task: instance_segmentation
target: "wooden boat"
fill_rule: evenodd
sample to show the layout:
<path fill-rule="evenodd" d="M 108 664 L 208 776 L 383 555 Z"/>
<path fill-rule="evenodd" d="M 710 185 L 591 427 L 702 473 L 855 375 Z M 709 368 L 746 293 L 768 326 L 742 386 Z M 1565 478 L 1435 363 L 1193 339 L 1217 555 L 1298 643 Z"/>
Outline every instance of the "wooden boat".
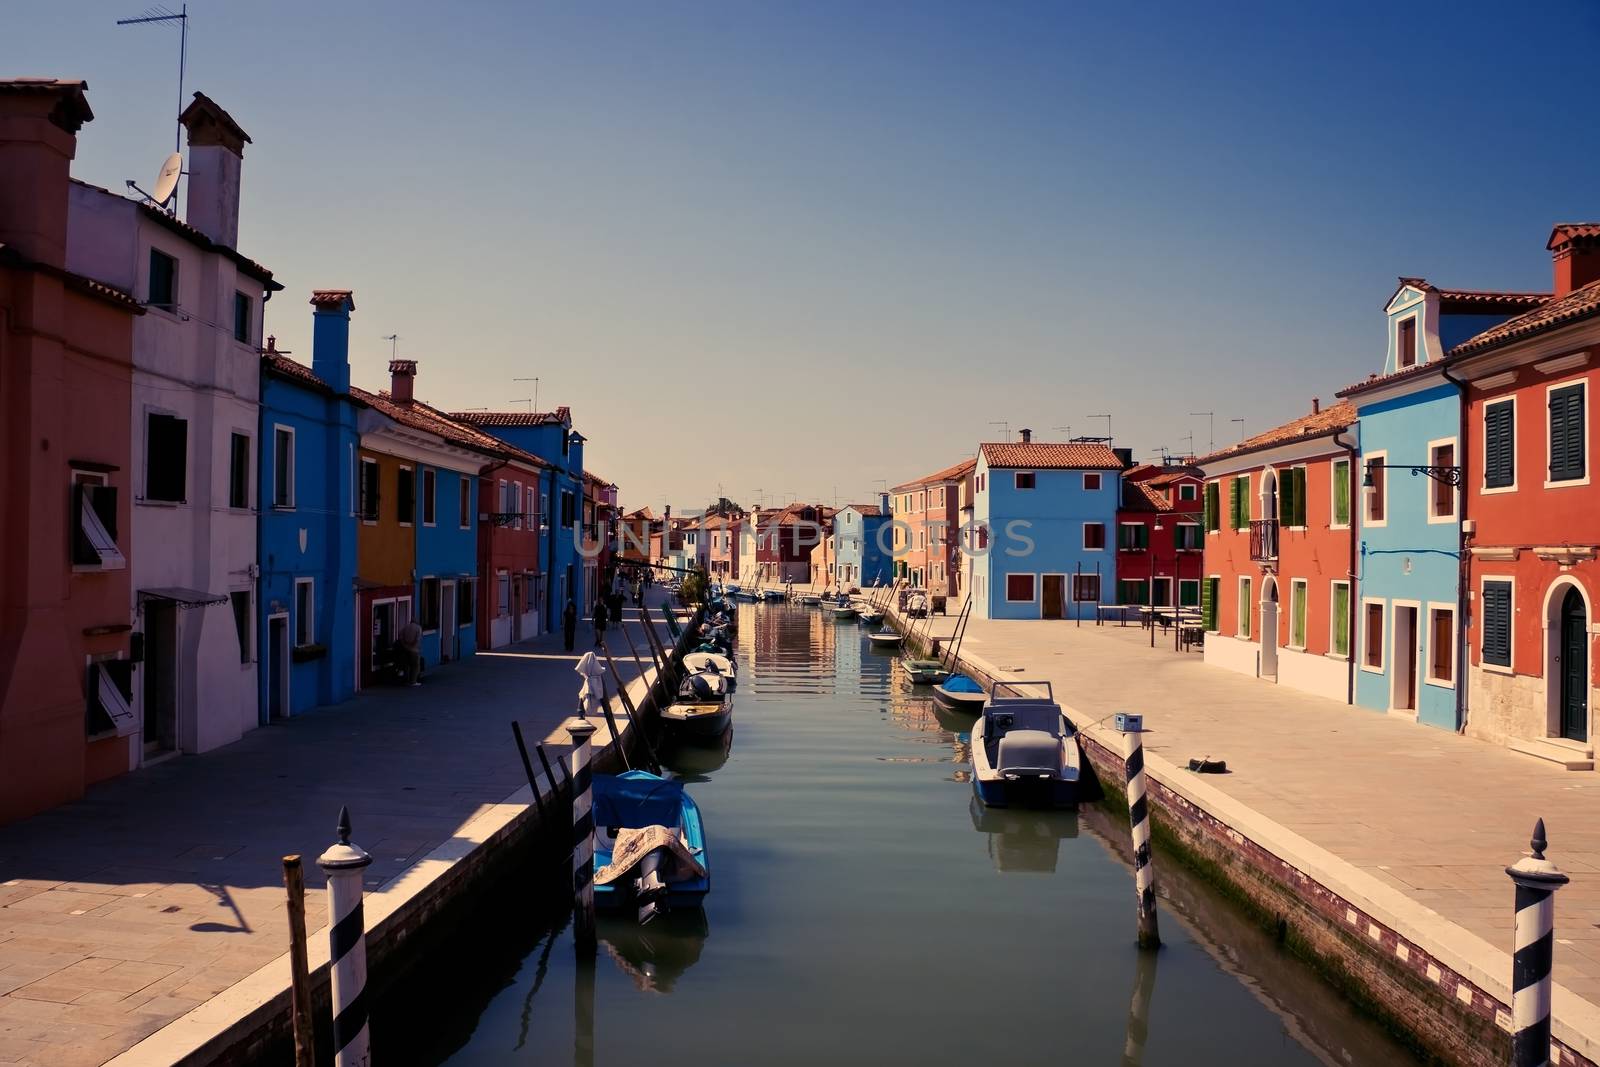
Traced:
<path fill-rule="evenodd" d="M 676 700 L 661 711 L 660 717 L 664 733 L 682 740 L 712 740 L 720 737 L 730 726 L 733 708 L 733 699 L 729 688 L 721 677 L 702 673 L 688 675 L 681 682 Z"/>
<path fill-rule="evenodd" d="M 802 594 L 797 597 L 798 602 L 805 606 L 817 606 L 821 604 L 822 599 L 820 595 L 814 594 Z"/>
<path fill-rule="evenodd" d="M 786 594 L 780 589 L 769 588 L 761 591 L 761 599 L 770 602 L 777 602 L 786 599 Z"/>
<path fill-rule="evenodd" d="M 1047 682 L 997 682 L 971 732 L 974 791 L 986 806 L 1062 808 L 1076 805 L 1079 796 L 1080 758 L 1076 727 L 1066 719 Z M 1043 688 L 1044 696 L 1022 694 L 1021 687 Z"/>
<path fill-rule="evenodd" d="M 934 691 L 934 700 L 948 709 L 959 709 L 963 708 L 975 713 L 987 703 L 988 696 L 980 685 L 964 674 L 948 674 L 946 678 L 937 685 Z"/>
<path fill-rule="evenodd" d="M 696 651 L 685 655 L 683 659 L 684 668 L 691 674 L 711 673 L 726 677 L 730 691 L 737 687 L 737 662 L 731 655 L 718 652 Z"/>
<path fill-rule="evenodd" d="M 871 606 L 858 610 L 858 621 L 864 625 L 875 625 L 881 622 L 884 617 L 884 613 L 880 610 Z"/>
<path fill-rule="evenodd" d="M 685 865 L 655 850 L 647 855 L 628 873 L 639 873 L 638 879 L 625 876 L 607 884 L 594 884 L 595 905 L 602 909 L 618 909 L 630 905 L 638 908 L 638 920 L 646 923 L 663 909 L 699 907 L 710 888 L 710 867 L 701 813 L 680 782 L 635 769 L 620 775 L 594 775 L 592 782 L 593 815 L 595 828 L 594 868 L 597 873 L 610 865 L 619 830 L 661 826 L 674 832 L 684 851 L 702 866 L 703 874 L 684 869 Z M 664 878 L 660 872 L 664 866 L 670 873 Z"/>
<path fill-rule="evenodd" d="M 888 627 L 879 630 L 868 634 L 868 640 L 874 648 L 894 649 L 899 647 L 904 639 L 902 634 Z"/>

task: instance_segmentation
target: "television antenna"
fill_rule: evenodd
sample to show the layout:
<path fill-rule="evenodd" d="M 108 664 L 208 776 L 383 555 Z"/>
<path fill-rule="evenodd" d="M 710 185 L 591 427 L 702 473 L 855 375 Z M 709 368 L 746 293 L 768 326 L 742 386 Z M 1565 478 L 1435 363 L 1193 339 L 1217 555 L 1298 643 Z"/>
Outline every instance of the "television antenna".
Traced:
<path fill-rule="evenodd" d="M 1191 417 L 1197 417 L 1203 415 L 1208 418 L 1208 452 L 1215 451 L 1214 438 L 1214 412 L 1193 412 L 1189 413 Z"/>
<path fill-rule="evenodd" d="M 539 377 L 534 377 L 530 378 L 524 377 L 513 378 L 513 382 L 525 382 L 530 381 L 534 384 L 533 397 L 531 402 L 533 406 L 530 410 L 536 411 L 537 407 L 539 391 Z"/>
<path fill-rule="evenodd" d="M 1070 424 L 1063 426 L 1058 426 L 1051 428 L 1056 432 L 1060 432 L 1065 434 L 1066 439 L 1070 442 L 1072 437 Z"/>
<path fill-rule="evenodd" d="M 391 335 L 384 335 L 382 339 L 391 342 L 391 361 L 397 358 L 398 341 L 401 335 L 395 334 Z"/>
<path fill-rule="evenodd" d="M 533 409 L 533 402 L 532 398 L 522 398 L 508 401 L 508 403 L 524 403 L 529 405 L 529 412 L 532 413 Z"/>
<path fill-rule="evenodd" d="M 1009 422 L 1006 420 L 991 420 L 988 424 L 992 426 L 1001 426 L 1003 429 L 1003 436 L 1005 440 L 1009 441 L 1010 437 Z"/>
<path fill-rule="evenodd" d="M 1238 425 L 1239 427 L 1240 441 L 1242 441 L 1244 436 L 1244 426 L 1245 420 L 1243 417 L 1230 419 L 1230 422 Z"/>
<path fill-rule="evenodd" d="M 178 81 L 178 109 L 180 114 L 184 107 L 184 85 L 186 65 L 187 35 L 187 7 L 186 2 L 176 14 L 161 4 L 146 9 L 140 16 L 116 20 L 118 26 L 149 24 L 167 25 L 176 22 L 180 29 L 180 57 Z M 175 138 L 175 152 L 181 151 L 182 126 L 179 122 Z"/>
<path fill-rule="evenodd" d="M 1111 414 L 1096 414 L 1085 417 L 1092 419 L 1105 419 L 1107 423 L 1105 440 L 1108 444 L 1112 440 L 1111 419 Z"/>

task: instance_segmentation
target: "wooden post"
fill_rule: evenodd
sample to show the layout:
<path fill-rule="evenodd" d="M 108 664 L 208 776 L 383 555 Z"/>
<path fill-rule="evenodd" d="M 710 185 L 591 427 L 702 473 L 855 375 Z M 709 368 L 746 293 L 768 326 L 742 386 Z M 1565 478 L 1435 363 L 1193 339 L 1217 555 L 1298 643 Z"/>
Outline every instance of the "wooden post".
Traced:
<path fill-rule="evenodd" d="M 290 938 L 291 986 L 291 1013 L 294 1042 L 294 1067 L 315 1067 L 314 1028 L 308 971 L 303 872 L 301 857 L 297 854 L 282 857 L 286 891 Z"/>
<path fill-rule="evenodd" d="M 643 730 L 635 707 L 624 685 L 619 684 L 619 695 L 632 730 L 636 732 L 642 741 L 653 773 L 661 774 L 661 766 L 653 745 Z M 616 677 L 616 667 L 608 649 L 602 644 L 602 650 L 612 674 Z"/>
<path fill-rule="evenodd" d="M 520 726 L 518 721 L 512 720 L 512 729 L 522 763 L 532 792 L 534 803 L 539 814 L 542 827 L 546 817 L 543 801 L 536 776 L 531 764 Z"/>
<path fill-rule="evenodd" d="M 609 698 L 605 691 L 605 685 L 604 678 L 602 678 L 602 686 L 601 703 L 603 714 L 612 738 L 626 770 L 632 769 L 623 741 L 617 728 Z M 602 651 L 604 647 L 602 642 Z"/>
<path fill-rule="evenodd" d="M 646 673 L 646 669 L 631 636 L 627 631 L 625 627 L 621 627 L 621 632 L 629 644 L 631 653 L 638 667 L 641 677 Z"/>
<path fill-rule="evenodd" d="M 553 803 L 558 802 L 561 797 L 560 785 L 557 779 L 551 764 L 547 757 L 542 744 L 536 746 L 535 750 L 542 765 L 551 789 Z"/>

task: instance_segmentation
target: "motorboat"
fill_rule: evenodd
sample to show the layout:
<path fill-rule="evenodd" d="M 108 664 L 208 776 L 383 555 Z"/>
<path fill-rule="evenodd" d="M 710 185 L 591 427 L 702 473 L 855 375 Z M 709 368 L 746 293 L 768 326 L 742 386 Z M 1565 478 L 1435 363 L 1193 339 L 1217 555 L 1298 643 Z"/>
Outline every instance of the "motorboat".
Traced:
<path fill-rule="evenodd" d="M 820 605 L 822 601 L 822 597 L 817 594 L 801 594 L 796 598 L 801 605 L 814 607 Z"/>
<path fill-rule="evenodd" d="M 761 598 L 755 590 L 748 590 L 738 587 L 730 587 L 729 594 L 736 600 L 747 602 L 753 602 Z"/>
<path fill-rule="evenodd" d="M 723 676 L 702 673 L 686 675 L 680 684 L 677 699 L 659 712 L 663 731 L 669 736 L 688 741 L 707 741 L 719 738 L 731 725 L 733 702 L 731 691 Z"/>
<path fill-rule="evenodd" d="M 884 617 L 883 611 L 869 605 L 858 610 L 858 621 L 864 625 L 875 625 L 881 622 Z"/>
<path fill-rule="evenodd" d="M 891 628 L 886 626 L 881 629 L 868 634 L 868 639 L 873 648 L 892 649 L 899 648 L 904 639 L 902 634 Z"/>
<path fill-rule="evenodd" d="M 594 895 L 596 908 L 611 910 L 634 905 L 639 923 L 647 922 L 668 909 L 699 907 L 710 888 L 710 868 L 701 813 L 680 782 L 636 769 L 620 775 L 595 774 L 592 781 L 592 811 L 595 830 Z"/>
<path fill-rule="evenodd" d="M 988 695 L 981 685 L 966 675 L 957 673 L 948 673 L 945 678 L 936 685 L 934 692 L 934 700 L 951 710 L 964 709 L 976 715 L 988 701 Z"/>
<path fill-rule="evenodd" d="M 902 659 L 902 665 L 914 685 L 939 685 L 950 677 L 953 672 L 949 670 L 942 659 Z M 979 710 L 980 705 L 971 709 L 974 714 Z"/>
<path fill-rule="evenodd" d="M 1080 754 L 1076 729 L 1054 700 L 1049 682 L 997 682 L 971 732 L 974 789 L 979 799 L 987 806 L 1061 808 L 1076 805 L 1080 792 Z M 1043 696 L 1032 695 L 1042 689 Z"/>
<path fill-rule="evenodd" d="M 689 674 L 708 673 L 715 673 L 726 677 L 730 681 L 729 689 L 736 687 L 737 673 L 737 662 L 730 654 L 698 651 L 687 654 L 683 657 L 683 666 Z"/>
<path fill-rule="evenodd" d="M 784 591 L 780 589 L 769 588 L 761 592 L 762 599 L 771 602 L 778 602 L 786 599 L 786 595 Z"/>

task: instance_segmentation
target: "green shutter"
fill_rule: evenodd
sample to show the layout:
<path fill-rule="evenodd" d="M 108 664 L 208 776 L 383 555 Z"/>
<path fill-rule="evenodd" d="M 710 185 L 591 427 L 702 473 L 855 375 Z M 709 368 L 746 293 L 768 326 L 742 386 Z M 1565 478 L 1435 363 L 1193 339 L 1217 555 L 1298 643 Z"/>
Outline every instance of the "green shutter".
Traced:
<path fill-rule="evenodd" d="M 1511 666 L 1510 637 L 1511 615 L 1511 586 L 1509 582 L 1485 581 L 1482 591 L 1481 654 L 1484 663 L 1507 667 Z"/>
<path fill-rule="evenodd" d="M 1220 485 L 1216 482 L 1208 482 L 1205 488 L 1205 530 L 1210 531 L 1216 531 L 1220 529 Z"/>
<path fill-rule="evenodd" d="M 1336 583 L 1333 587 L 1332 652 L 1336 655 L 1349 656 L 1349 615 L 1350 589 L 1348 584 Z"/>
<path fill-rule="evenodd" d="M 1248 579 L 1240 580 L 1237 594 L 1238 604 L 1238 623 L 1236 629 L 1237 635 L 1247 638 L 1251 636 L 1252 611 L 1253 604 L 1251 588 L 1253 583 Z"/>
<path fill-rule="evenodd" d="M 1201 607 L 1204 628 L 1208 631 L 1217 631 L 1218 598 L 1219 594 L 1220 579 L 1216 577 L 1208 577 L 1203 581 L 1201 597 Z"/>
<path fill-rule="evenodd" d="M 1304 466 L 1294 469 L 1295 497 L 1294 520 L 1293 525 L 1300 527 L 1308 526 L 1307 513 L 1307 492 L 1306 488 L 1307 470 Z"/>
<path fill-rule="evenodd" d="M 1308 590 L 1308 585 L 1304 583 L 1296 583 L 1291 585 L 1291 644 L 1301 648 L 1306 647 L 1306 625 Z"/>
<path fill-rule="evenodd" d="M 1348 460 L 1336 462 L 1333 467 L 1334 487 L 1334 514 L 1333 521 L 1335 525 L 1348 525 L 1350 521 L 1350 464 Z"/>
<path fill-rule="evenodd" d="M 1294 507 L 1293 497 L 1294 489 L 1293 471 L 1289 470 L 1280 473 L 1278 477 L 1278 511 L 1277 518 L 1281 525 L 1286 527 L 1293 525 Z"/>
<path fill-rule="evenodd" d="M 1515 479 L 1514 406 L 1509 400 L 1486 406 L 1484 416 L 1485 456 L 1485 488 L 1511 487 Z"/>
<path fill-rule="evenodd" d="M 1550 480 L 1555 481 L 1582 479 L 1585 471 L 1584 438 L 1584 388 L 1580 383 L 1550 392 L 1549 400 L 1550 420 L 1549 430 Z"/>

